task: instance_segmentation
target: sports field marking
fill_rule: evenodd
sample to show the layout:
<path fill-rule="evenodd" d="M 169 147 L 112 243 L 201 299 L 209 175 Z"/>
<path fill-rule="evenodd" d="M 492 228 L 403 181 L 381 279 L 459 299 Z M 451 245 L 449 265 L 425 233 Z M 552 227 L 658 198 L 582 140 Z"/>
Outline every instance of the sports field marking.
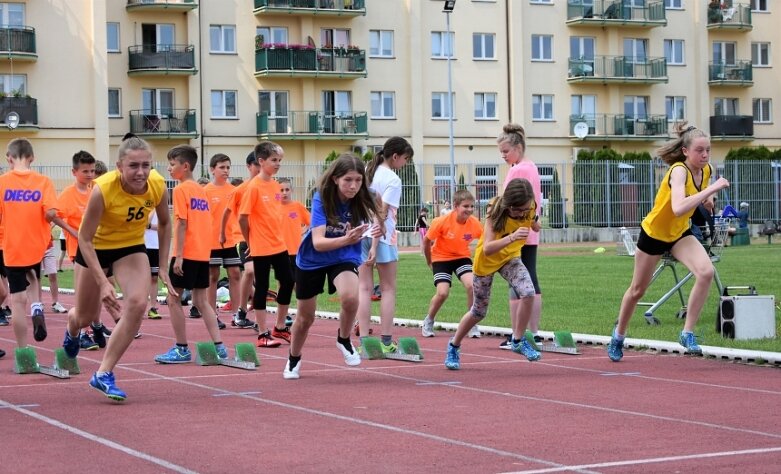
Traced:
<path fill-rule="evenodd" d="M 9 409 L 14 407 L 23 408 L 35 408 L 41 406 L 38 404 L 18 404 L 20 405 L 6 406 L 0 406 L 0 409 Z"/>
<path fill-rule="evenodd" d="M 165 460 L 131 448 L 118 443 L 71 426 L 57 420 L 35 412 L 26 409 L 19 405 L 14 405 L 4 400 L 0 399 L 0 408 L 8 408 L 21 414 L 35 419 L 80 437 L 100 444 L 128 455 L 157 465 L 177 473 L 188 474 L 195 474 L 196 472 Z"/>
<path fill-rule="evenodd" d="M 239 396 L 240 395 L 242 396 L 249 395 L 259 395 L 263 393 L 260 391 L 247 391 L 245 392 L 237 392 Z M 234 396 L 233 394 L 229 393 L 215 393 L 217 394 L 212 394 L 213 397 L 225 397 Z"/>

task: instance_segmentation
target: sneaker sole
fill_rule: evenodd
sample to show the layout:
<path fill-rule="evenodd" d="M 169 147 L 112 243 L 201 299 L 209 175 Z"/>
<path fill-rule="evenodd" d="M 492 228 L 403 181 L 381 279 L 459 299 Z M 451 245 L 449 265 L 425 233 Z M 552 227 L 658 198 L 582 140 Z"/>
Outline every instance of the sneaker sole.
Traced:
<path fill-rule="evenodd" d="M 256 347 L 260 347 L 261 348 L 265 347 L 270 348 L 276 348 L 281 346 L 281 343 L 277 341 L 275 341 L 270 343 L 256 344 Z"/>
<path fill-rule="evenodd" d="M 99 388 L 94 386 L 95 385 L 89 384 L 91 385 L 89 386 L 98 391 L 105 396 L 110 399 L 114 401 L 120 402 L 124 402 L 127 398 L 115 395 L 108 394 Z"/>
<path fill-rule="evenodd" d="M 283 371 L 283 379 L 288 380 L 296 380 L 300 378 L 300 377 L 299 373 Z"/>
<path fill-rule="evenodd" d="M 32 317 L 34 337 L 34 341 L 40 342 L 45 340 L 47 336 L 47 333 L 44 316 L 42 315 Z"/>
<path fill-rule="evenodd" d="M 156 359 L 155 358 L 155 362 L 161 364 L 183 364 L 192 362 L 192 360 L 182 361 L 164 361 Z"/>

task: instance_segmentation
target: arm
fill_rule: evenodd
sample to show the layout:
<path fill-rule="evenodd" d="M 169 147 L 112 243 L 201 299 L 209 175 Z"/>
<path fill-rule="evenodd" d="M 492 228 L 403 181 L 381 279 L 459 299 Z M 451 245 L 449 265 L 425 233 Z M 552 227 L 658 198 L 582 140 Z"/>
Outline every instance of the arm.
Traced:
<path fill-rule="evenodd" d="M 220 227 L 219 242 L 222 247 L 227 240 L 225 232 L 228 221 L 231 215 L 231 211 L 230 206 L 226 206 L 226 207 L 223 213 L 222 218 L 220 222 Z"/>
<path fill-rule="evenodd" d="M 168 208 L 168 191 L 164 190 L 162 197 L 155 210 L 158 222 L 157 227 L 159 246 L 159 277 L 166 286 L 170 295 L 179 296 L 172 286 L 170 281 L 168 269 L 170 254 L 171 232 L 171 220 Z"/>
<path fill-rule="evenodd" d="M 431 256 L 431 252 L 432 242 L 426 235 L 423 239 L 422 246 L 423 253 L 427 264 L 430 268 L 432 264 Z"/>
<path fill-rule="evenodd" d="M 325 232 L 326 226 L 319 226 L 312 229 L 312 239 L 313 247 L 319 252 L 325 252 L 338 249 L 346 246 L 355 244 L 361 241 L 363 234 L 368 228 L 368 224 L 363 224 L 349 229 L 344 236 L 331 238 L 325 236 Z"/>
<path fill-rule="evenodd" d="M 687 176 L 687 172 L 685 168 L 681 167 L 676 167 L 672 172 L 670 178 L 672 210 L 675 216 L 680 216 L 692 210 L 705 200 L 710 199 L 721 190 L 729 186 L 729 182 L 724 177 L 719 177 L 712 185 L 693 195 L 687 197 L 685 187 Z"/>
<path fill-rule="evenodd" d="M 492 228 L 492 220 L 487 217 L 484 229 L 484 240 L 483 251 L 486 256 L 492 255 L 498 252 L 505 247 L 518 240 L 527 238 L 529 233 L 530 227 L 521 227 L 512 233 L 502 238 L 496 239 L 496 235 Z"/>
<path fill-rule="evenodd" d="M 187 220 L 177 217 L 175 218 L 176 232 L 175 253 L 174 258 L 175 258 L 173 270 L 176 275 L 183 275 L 183 258 L 182 254 L 184 249 L 185 241 L 185 235 L 187 227 Z"/>

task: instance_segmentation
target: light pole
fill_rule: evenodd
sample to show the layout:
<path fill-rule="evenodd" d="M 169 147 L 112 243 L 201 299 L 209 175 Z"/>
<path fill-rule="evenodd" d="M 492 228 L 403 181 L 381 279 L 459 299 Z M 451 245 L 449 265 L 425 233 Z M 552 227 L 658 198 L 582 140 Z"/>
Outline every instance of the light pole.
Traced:
<path fill-rule="evenodd" d="M 443 10 L 446 15 L 446 44 L 449 48 L 446 52 L 447 68 L 448 96 L 447 100 L 448 106 L 449 149 L 451 182 L 450 191 L 450 195 L 451 207 L 456 187 L 455 176 L 454 139 L 454 123 L 453 125 L 454 116 L 452 90 L 452 65 L 451 61 L 453 53 L 453 43 L 451 39 L 450 22 L 450 15 L 454 8 L 456 0 L 445 0 Z"/>

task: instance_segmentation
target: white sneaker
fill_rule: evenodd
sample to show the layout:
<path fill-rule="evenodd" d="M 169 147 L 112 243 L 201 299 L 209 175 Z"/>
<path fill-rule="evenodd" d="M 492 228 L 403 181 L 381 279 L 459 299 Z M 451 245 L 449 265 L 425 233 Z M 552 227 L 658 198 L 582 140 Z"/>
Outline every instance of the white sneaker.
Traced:
<path fill-rule="evenodd" d="M 481 337 L 481 333 L 477 324 L 470 329 L 470 330 L 468 334 L 468 337 L 473 338 L 479 338 Z"/>
<path fill-rule="evenodd" d="M 67 313 L 68 311 L 61 303 L 57 302 L 52 304 L 52 308 L 53 312 L 58 313 Z"/>
<path fill-rule="evenodd" d="M 302 361 L 299 360 L 298 364 L 291 370 L 290 367 L 290 359 L 287 360 L 285 368 L 283 372 L 283 378 L 288 380 L 295 379 L 299 379 L 300 376 L 299 373 Z"/>
<path fill-rule="evenodd" d="M 435 337 L 434 326 L 434 321 L 427 317 L 423 319 L 421 331 L 423 337 Z"/>
<path fill-rule="evenodd" d="M 337 341 L 336 345 L 342 354 L 344 358 L 346 365 L 351 366 L 355 366 L 360 365 L 361 361 L 361 357 L 359 353 L 353 345 L 353 352 L 351 353 L 340 343 Z"/>

